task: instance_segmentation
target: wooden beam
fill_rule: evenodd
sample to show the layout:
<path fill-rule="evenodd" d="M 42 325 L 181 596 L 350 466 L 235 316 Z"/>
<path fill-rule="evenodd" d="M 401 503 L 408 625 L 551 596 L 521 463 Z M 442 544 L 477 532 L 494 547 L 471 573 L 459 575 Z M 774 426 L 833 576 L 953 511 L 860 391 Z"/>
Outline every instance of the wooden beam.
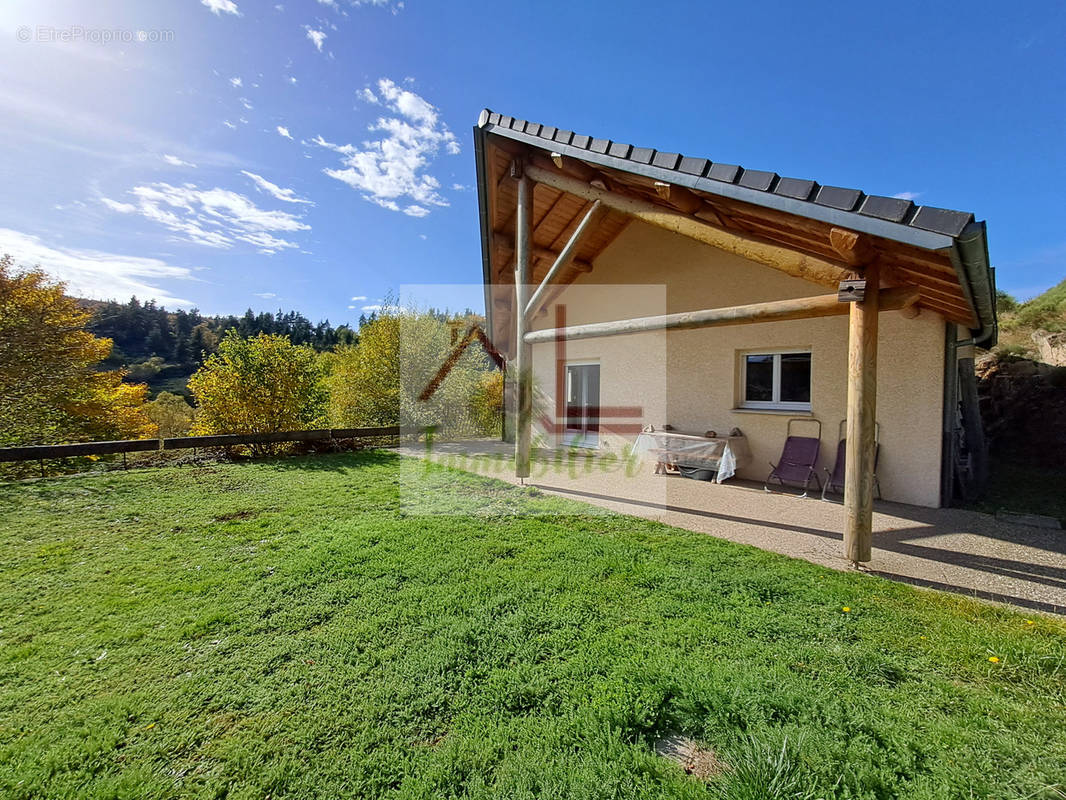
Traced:
<path fill-rule="evenodd" d="M 579 223 L 533 294 L 524 310 L 528 314 L 533 313 L 546 295 L 550 283 L 556 278 L 573 262 L 577 249 L 586 233 L 594 227 L 607 211 L 599 201 L 595 201 L 586 214 Z"/>
<path fill-rule="evenodd" d="M 548 329 L 526 333 L 524 341 L 529 344 L 548 342 L 556 339 L 575 340 L 654 331 L 717 327 L 756 323 L 846 315 L 855 304 L 839 302 L 836 294 L 832 294 L 722 308 L 678 313 L 574 326 L 562 329 Z M 916 302 L 918 289 L 908 286 L 881 290 L 879 308 L 885 311 L 896 310 Z"/>
<path fill-rule="evenodd" d="M 532 180 L 589 200 L 600 200 L 605 206 L 647 223 L 673 232 L 719 249 L 823 286 L 835 288 L 848 272 L 845 265 L 807 254 L 751 236 L 724 230 L 690 216 L 666 209 L 650 201 L 635 198 L 596 188 L 582 181 L 536 165 L 529 165 L 526 172 Z"/>
<path fill-rule="evenodd" d="M 830 245 L 844 262 L 852 266 L 856 266 L 869 263 L 873 257 L 873 250 L 868 238 L 856 232 L 840 228 L 834 227 L 829 232 Z"/>
<path fill-rule="evenodd" d="M 524 340 L 529 319 L 523 312 L 528 303 L 531 276 L 533 219 L 532 180 L 525 171 L 525 165 L 517 162 L 512 171 L 519 171 L 515 239 L 516 268 L 515 273 L 516 308 L 515 321 L 517 353 L 516 364 L 517 378 L 517 427 L 515 445 L 516 477 L 523 479 L 530 475 L 530 460 L 532 409 L 532 350 Z"/>
<path fill-rule="evenodd" d="M 876 290 L 879 285 L 879 269 L 875 261 L 863 269 L 867 290 L 863 301 L 850 303 L 849 328 L 848 372 L 844 500 L 845 516 L 844 548 L 846 557 L 854 564 L 871 561 L 874 476 L 876 453 L 876 414 L 878 319 L 884 293 Z"/>
<path fill-rule="evenodd" d="M 554 262 L 559 256 L 560 252 L 533 244 L 530 249 L 534 258 L 549 260 Z M 514 239 L 506 233 L 493 231 L 493 241 L 506 251 L 513 253 L 515 249 Z M 589 262 L 581 259 L 573 259 L 571 266 L 579 272 L 591 272 L 594 266 Z"/>

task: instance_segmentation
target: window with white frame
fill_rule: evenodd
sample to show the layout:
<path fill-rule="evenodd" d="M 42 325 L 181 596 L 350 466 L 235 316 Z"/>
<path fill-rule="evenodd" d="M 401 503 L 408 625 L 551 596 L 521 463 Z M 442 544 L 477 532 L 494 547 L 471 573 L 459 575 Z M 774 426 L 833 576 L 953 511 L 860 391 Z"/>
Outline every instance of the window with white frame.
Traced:
<path fill-rule="evenodd" d="M 799 350 L 743 354 L 741 366 L 741 391 L 740 404 L 742 408 L 777 410 L 811 411 L 811 351 Z"/>

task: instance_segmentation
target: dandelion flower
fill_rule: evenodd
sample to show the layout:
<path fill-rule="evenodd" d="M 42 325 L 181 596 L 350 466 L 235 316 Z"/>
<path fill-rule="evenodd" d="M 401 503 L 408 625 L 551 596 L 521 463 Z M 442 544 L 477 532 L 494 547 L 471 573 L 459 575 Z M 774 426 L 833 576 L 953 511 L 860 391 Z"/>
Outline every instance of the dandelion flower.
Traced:
<path fill-rule="evenodd" d="M 842 609 L 842 611 L 846 613 L 850 613 L 851 609 L 850 607 L 846 606 L 845 605 Z"/>
<path fill-rule="evenodd" d="M 1034 623 L 1034 621 L 1029 619 L 1025 619 L 1024 621 L 1026 625 L 1033 625 Z"/>
<path fill-rule="evenodd" d="M 156 724 L 157 723 L 153 722 L 146 726 L 145 730 L 150 730 L 154 728 Z"/>
<path fill-rule="evenodd" d="M 999 663 L 1000 659 L 996 656 L 990 656 L 988 659 L 989 662 L 994 663 Z"/>

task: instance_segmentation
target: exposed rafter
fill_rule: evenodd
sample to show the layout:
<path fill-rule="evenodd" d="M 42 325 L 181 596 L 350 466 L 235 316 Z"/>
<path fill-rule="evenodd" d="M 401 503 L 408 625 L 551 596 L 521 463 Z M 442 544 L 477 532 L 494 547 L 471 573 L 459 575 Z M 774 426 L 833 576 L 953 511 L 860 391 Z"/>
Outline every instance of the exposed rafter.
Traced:
<path fill-rule="evenodd" d="M 849 272 L 847 265 L 804 253 L 751 236 L 719 228 L 699 219 L 674 211 L 670 211 L 652 202 L 597 188 L 580 180 L 536 164 L 528 164 L 527 173 L 531 180 L 591 201 L 599 200 L 607 207 L 647 223 L 673 232 L 719 249 L 823 286 L 834 288 Z"/>

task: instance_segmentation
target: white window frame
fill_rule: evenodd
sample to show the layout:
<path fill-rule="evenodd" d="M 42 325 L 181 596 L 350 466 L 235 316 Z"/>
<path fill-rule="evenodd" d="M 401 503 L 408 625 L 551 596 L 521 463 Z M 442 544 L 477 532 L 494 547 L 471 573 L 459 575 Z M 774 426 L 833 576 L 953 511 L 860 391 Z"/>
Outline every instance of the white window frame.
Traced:
<path fill-rule="evenodd" d="M 739 396 L 739 408 L 758 410 L 772 410 L 806 412 L 811 412 L 811 402 L 784 402 L 780 401 L 781 383 L 781 355 L 806 354 L 811 355 L 810 393 L 813 398 L 814 362 L 811 348 L 782 348 L 780 349 L 764 349 L 742 352 L 740 356 L 741 362 Z M 773 356 L 772 401 L 749 401 L 746 395 L 748 358 L 752 356 Z"/>

